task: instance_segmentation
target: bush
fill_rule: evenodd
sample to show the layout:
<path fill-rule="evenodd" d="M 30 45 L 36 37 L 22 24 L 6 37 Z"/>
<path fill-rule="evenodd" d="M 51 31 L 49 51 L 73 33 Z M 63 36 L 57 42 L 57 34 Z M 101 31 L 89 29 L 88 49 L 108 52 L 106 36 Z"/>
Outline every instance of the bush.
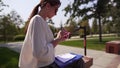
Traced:
<path fill-rule="evenodd" d="M 2 34 L 0 37 L 0 41 L 7 41 L 5 42 L 9 41 L 13 41 L 13 36 L 11 35 L 6 35 L 6 39 Z"/>
<path fill-rule="evenodd" d="M 18 35 L 14 36 L 14 41 L 23 41 L 25 37 L 25 35 Z"/>
<path fill-rule="evenodd" d="M 3 41 L 4 39 L 4 37 L 2 36 L 0 36 L 0 41 Z"/>

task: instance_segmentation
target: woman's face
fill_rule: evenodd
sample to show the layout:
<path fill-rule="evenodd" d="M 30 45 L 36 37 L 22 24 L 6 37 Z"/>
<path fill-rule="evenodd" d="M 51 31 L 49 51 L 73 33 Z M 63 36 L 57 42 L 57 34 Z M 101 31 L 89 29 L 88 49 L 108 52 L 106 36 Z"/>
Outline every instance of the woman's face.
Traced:
<path fill-rule="evenodd" d="M 48 18 L 52 18 L 55 14 L 56 16 L 59 6 L 60 5 L 55 5 L 57 6 L 50 6 L 48 12 Z"/>

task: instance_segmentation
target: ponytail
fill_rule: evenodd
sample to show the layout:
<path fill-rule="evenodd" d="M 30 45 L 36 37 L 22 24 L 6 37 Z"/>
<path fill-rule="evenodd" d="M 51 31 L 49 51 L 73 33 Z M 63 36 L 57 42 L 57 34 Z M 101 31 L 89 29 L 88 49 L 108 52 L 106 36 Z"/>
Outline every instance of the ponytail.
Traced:
<path fill-rule="evenodd" d="M 40 4 L 36 5 L 32 11 L 32 14 L 31 12 L 30 16 L 27 21 L 25 25 L 25 34 L 27 32 L 28 26 L 31 19 L 31 18 L 37 14 L 38 14 Z"/>
<path fill-rule="evenodd" d="M 25 25 L 25 34 L 27 32 L 28 26 L 31 19 L 31 18 L 37 14 L 38 14 L 39 8 L 39 7 L 43 8 L 48 2 L 51 6 L 60 5 L 61 5 L 60 0 L 40 0 L 40 3 L 34 7 L 34 8 L 29 18 L 28 19 L 28 20 Z"/>

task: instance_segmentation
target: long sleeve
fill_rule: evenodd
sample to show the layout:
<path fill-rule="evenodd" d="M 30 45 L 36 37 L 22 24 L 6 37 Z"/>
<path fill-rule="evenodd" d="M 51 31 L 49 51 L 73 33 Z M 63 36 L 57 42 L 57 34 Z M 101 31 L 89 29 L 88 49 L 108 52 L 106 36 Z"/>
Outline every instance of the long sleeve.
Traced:
<path fill-rule="evenodd" d="M 33 55 L 39 60 L 41 60 L 41 58 L 45 60 L 46 58 L 50 59 L 52 57 L 49 57 L 54 55 L 54 48 L 52 44 L 50 43 L 53 39 L 52 37 L 52 39 L 48 41 L 48 40 L 50 37 L 46 35 L 50 34 L 49 29 L 46 28 L 48 28 L 46 24 L 46 22 L 45 22 L 40 18 L 38 17 L 37 19 L 37 17 L 33 20 L 32 25 L 31 35 L 32 43 Z"/>
<path fill-rule="evenodd" d="M 22 68 L 36 68 L 46 66 L 54 62 L 55 58 L 54 52 L 54 48 L 52 44 L 51 43 L 51 42 L 54 38 L 52 33 L 49 27 L 45 21 L 38 15 L 34 16 L 31 20 L 30 24 L 29 24 L 27 33 L 24 41 L 23 44 L 20 55 L 19 62 L 19 67 Z"/>

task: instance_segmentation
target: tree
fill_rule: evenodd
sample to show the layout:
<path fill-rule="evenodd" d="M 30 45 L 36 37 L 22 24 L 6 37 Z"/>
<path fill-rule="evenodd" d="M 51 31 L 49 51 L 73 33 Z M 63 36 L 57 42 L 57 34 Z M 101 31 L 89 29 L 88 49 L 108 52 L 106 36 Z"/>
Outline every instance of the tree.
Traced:
<path fill-rule="evenodd" d="M 9 16 L 6 15 L 5 17 L 5 15 L 1 17 L 0 20 L 0 34 L 3 39 L 1 40 L 4 40 L 6 43 L 8 40 L 12 40 L 14 35 L 18 34 L 17 33 L 17 28 L 16 27 L 12 22 L 9 17 Z"/>
<path fill-rule="evenodd" d="M 99 41 L 102 42 L 102 28 L 101 23 L 102 25 L 101 21 L 102 23 L 102 18 L 105 17 L 108 11 L 107 9 L 107 5 L 109 2 L 109 0 L 104 0 L 106 1 L 102 0 L 98 0 L 96 7 L 97 7 L 95 13 L 96 16 L 94 16 L 98 19 L 99 27 Z"/>
<path fill-rule="evenodd" d="M 55 27 L 53 25 L 49 25 L 54 37 L 56 37 L 56 31 L 57 31 Z"/>
<path fill-rule="evenodd" d="M 2 12 L 4 8 L 2 7 L 8 7 L 8 5 L 4 4 L 2 0 L 0 0 L 0 12 Z M 0 14 L 0 16 L 1 16 L 1 15 Z"/>
<path fill-rule="evenodd" d="M 75 31 L 75 29 L 77 26 L 77 24 L 75 20 L 70 20 L 72 21 L 69 21 L 68 25 L 67 23 L 65 27 L 67 30 L 68 31 L 71 33 L 70 36 L 70 37 L 76 35 L 77 35 L 77 31 Z"/>
<path fill-rule="evenodd" d="M 53 25 L 54 25 L 54 21 L 53 23 L 52 19 L 49 19 L 48 22 L 49 23 Z"/>
<path fill-rule="evenodd" d="M 25 32 L 22 31 L 21 26 L 25 25 L 24 24 L 24 23 L 20 15 L 15 11 L 11 11 L 8 15 L 13 24 L 15 25 L 18 30 L 18 32 L 19 34 L 23 34 Z M 22 32 L 23 32 L 23 33 L 22 33 Z"/>
<path fill-rule="evenodd" d="M 120 24 L 120 0 L 113 0 L 112 3 L 111 3 L 113 8 L 111 10 L 112 15 L 111 13 L 111 15 L 113 19 L 112 18 L 112 22 L 115 28 L 116 32 L 118 35 L 119 37 L 120 33 L 120 29 L 119 31 L 120 27 L 119 28 Z M 113 13 L 114 13 L 114 14 L 113 15 Z"/>
<path fill-rule="evenodd" d="M 112 23 L 109 22 L 109 23 L 104 24 L 103 29 L 104 32 L 110 34 L 108 33 L 113 33 L 115 30 L 115 28 L 114 28 Z"/>
<path fill-rule="evenodd" d="M 86 17 L 88 19 L 94 18 L 98 19 L 99 23 L 99 39 L 101 43 L 102 39 L 101 33 L 102 34 L 101 28 L 102 30 L 101 26 L 102 18 L 105 17 L 107 12 L 108 12 L 107 7 L 108 2 L 109 4 L 109 0 L 73 0 L 75 1 L 71 4 L 70 4 L 64 9 L 66 13 L 65 12 L 65 17 L 69 12 L 70 16 L 70 19 L 73 18 L 79 17 L 77 18 L 82 17 L 82 18 Z M 93 5 L 88 5 L 91 4 Z M 84 7 L 81 7 L 82 6 Z"/>
<path fill-rule="evenodd" d="M 54 21 L 53 23 L 52 19 L 49 19 L 47 23 L 48 23 L 51 30 L 55 38 L 57 34 L 56 33 L 57 30 L 54 26 Z"/>
<path fill-rule="evenodd" d="M 120 30 L 119 29 L 120 29 L 119 25 L 120 25 L 119 21 L 120 22 L 120 14 L 119 13 L 120 13 L 120 0 L 110 0 L 109 4 L 108 5 L 109 12 L 107 13 L 107 18 L 106 18 L 107 21 L 104 21 L 103 23 L 105 26 L 110 26 L 107 29 L 109 29 L 109 32 L 114 32 L 117 33 L 119 36 Z M 110 28 L 110 29 L 109 29 Z"/>
<path fill-rule="evenodd" d="M 79 20 L 78 25 L 80 25 L 82 27 L 86 27 L 86 34 L 89 35 L 90 33 L 90 27 L 88 21 L 89 20 L 85 17 L 81 20 Z M 84 35 L 84 30 L 82 30 L 84 29 L 80 30 L 80 35 Z"/>
<path fill-rule="evenodd" d="M 98 28 L 97 19 L 94 19 L 93 23 L 92 24 L 92 33 L 97 34 L 98 32 Z"/>
<path fill-rule="evenodd" d="M 24 23 L 22 19 L 19 14 L 15 11 L 12 11 L 7 15 L 10 16 L 10 19 L 19 29 L 20 25 L 24 25 Z"/>
<path fill-rule="evenodd" d="M 8 40 L 12 40 L 14 36 L 21 33 L 21 30 L 20 25 L 24 23 L 23 22 L 20 16 L 14 11 L 10 12 L 10 13 L 6 15 L 2 15 L 0 18 L 0 28 L 1 32 L 0 33 L 0 37 L 1 35 L 6 43 Z"/>

